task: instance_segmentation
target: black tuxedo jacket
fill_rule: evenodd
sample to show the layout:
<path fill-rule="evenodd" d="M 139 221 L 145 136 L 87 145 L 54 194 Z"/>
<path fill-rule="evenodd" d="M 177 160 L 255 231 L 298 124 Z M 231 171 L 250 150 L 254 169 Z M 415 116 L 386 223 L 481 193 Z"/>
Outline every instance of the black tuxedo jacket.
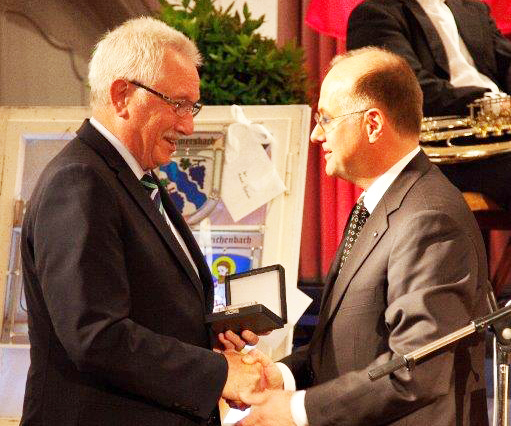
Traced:
<path fill-rule="evenodd" d="M 480 337 L 470 338 L 418 366 L 410 373 L 405 368 L 371 383 L 367 372 L 399 355 L 403 355 L 467 325 L 470 320 L 486 313 L 485 288 L 488 278 L 484 246 L 476 221 L 459 193 L 421 151 L 403 170 L 386 192 L 367 220 L 342 270 L 338 275 L 341 253 L 340 249 L 327 278 L 319 320 L 309 347 L 292 354 L 282 361 L 291 369 L 300 389 L 306 389 L 305 406 L 310 425 L 366 426 L 371 425 L 389 425 L 482 426 L 487 424 L 484 370 L 484 345 Z"/>
<path fill-rule="evenodd" d="M 163 200 L 169 216 L 183 237 L 199 271 L 198 277 L 165 221 L 134 174 L 112 146 L 87 120 L 78 131 L 76 136 L 50 163 L 42 173 L 29 202 L 22 230 L 22 257 L 25 288 L 29 313 L 29 334 L 31 346 L 31 363 L 27 380 L 22 425 L 58 426 L 63 425 L 189 425 L 215 423 L 212 419 L 227 376 L 227 363 L 223 356 L 211 351 L 211 334 L 204 324 L 204 316 L 212 309 L 213 287 L 209 271 L 188 227 L 167 196 Z"/>
<path fill-rule="evenodd" d="M 414 0 L 366 0 L 353 10 L 348 22 L 347 43 L 347 50 L 373 45 L 386 48 L 404 57 L 416 73 L 424 94 L 424 116 L 433 116 L 457 114 L 466 115 L 468 111 L 466 105 L 475 99 L 480 98 L 488 89 L 474 86 L 454 87 L 449 82 L 450 77 L 447 56 L 439 35 L 421 6 Z M 459 33 L 472 57 L 478 71 L 487 76 L 503 91 L 509 93 L 511 89 L 511 42 L 502 36 L 489 14 L 489 7 L 481 1 L 471 0 L 447 0 L 446 3 L 453 13 Z"/>

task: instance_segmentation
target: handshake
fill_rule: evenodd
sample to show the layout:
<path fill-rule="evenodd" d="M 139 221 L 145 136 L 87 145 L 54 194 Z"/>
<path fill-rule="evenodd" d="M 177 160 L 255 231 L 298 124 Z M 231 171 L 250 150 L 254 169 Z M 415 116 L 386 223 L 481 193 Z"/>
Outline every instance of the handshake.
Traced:
<path fill-rule="evenodd" d="M 256 344 L 258 339 L 256 335 L 250 332 L 243 332 L 243 336 L 244 340 L 231 331 L 225 333 L 221 333 L 218 337 L 223 346 L 223 350 L 219 350 L 225 357 L 228 364 L 228 374 L 226 383 L 223 390 L 222 395 L 231 408 L 235 408 L 243 410 L 249 407 L 255 394 L 261 393 L 268 389 L 283 389 L 283 377 L 278 367 L 263 353 L 255 349 L 246 354 L 240 352 L 245 345 L 245 341 L 251 344 Z"/>
<path fill-rule="evenodd" d="M 261 352 L 255 349 L 246 354 L 240 352 L 247 342 L 253 345 L 257 343 L 258 338 L 254 333 L 247 331 L 242 332 L 243 339 L 231 331 L 217 335 L 223 350 L 215 349 L 224 355 L 228 364 L 228 376 L 221 396 L 226 400 L 230 407 L 243 410 L 251 406 L 251 414 L 238 422 L 235 426 L 295 426 L 291 412 L 291 399 L 293 392 L 284 390 L 284 379 L 279 368 L 271 359 Z"/>

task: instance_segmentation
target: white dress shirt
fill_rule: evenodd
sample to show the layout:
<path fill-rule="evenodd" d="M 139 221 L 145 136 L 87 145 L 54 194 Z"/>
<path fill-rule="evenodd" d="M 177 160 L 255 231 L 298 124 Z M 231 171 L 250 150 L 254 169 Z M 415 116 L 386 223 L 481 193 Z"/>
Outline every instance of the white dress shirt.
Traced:
<path fill-rule="evenodd" d="M 451 84 L 456 87 L 471 86 L 484 87 L 488 88 L 492 92 L 499 93 L 500 91 L 496 84 L 489 78 L 483 74 L 479 73 L 475 66 L 474 62 L 465 44 L 459 34 L 457 26 L 452 12 L 445 3 L 445 0 L 416 0 L 418 2 L 432 22 L 441 39 L 443 45 L 447 54 Z"/>
<path fill-rule="evenodd" d="M 97 120 L 92 116 L 89 121 L 92 126 L 108 140 L 111 144 L 119 153 L 139 180 L 141 180 L 144 174 L 150 173 L 150 170 L 144 171 L 138 162 L 129 151 L 122 142 Z M 196 265 L 192 258 L 190 253 L 181 235 L 175 227 L 165 211 L 164 212 L 165 219 L 171 230 L 176 238 L 198 276 L 199 276 L 198 270 Z"/>
<path fill-rule="evenodd" d="M 417 147 L 403 157 L 382 175 L 375 180 L 368 189 L 361 194 L 359 198 L 364 197 L 364 205 L 367 210 L 371 214 L 387 190 L 402 171 L 408 164 L 420 151 L 420 147 Z M 306 390 L 302 390 L 294 392 L 291 398 L 290 407 L 293 420 L 297 426 L 308 426 L 309 424 L 304 402 L 305 398 Z M 284 383 L 284 389 L 294 391 L 296 388 L 295 380 L 291 371 L 284 363 L 275 363 L 283 375 Z"/>

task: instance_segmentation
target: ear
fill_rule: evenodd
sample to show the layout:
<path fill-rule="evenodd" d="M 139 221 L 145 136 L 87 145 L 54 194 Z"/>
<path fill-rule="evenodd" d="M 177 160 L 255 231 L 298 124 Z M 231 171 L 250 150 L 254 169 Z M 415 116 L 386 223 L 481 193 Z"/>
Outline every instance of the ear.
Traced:
<path fill-rule="evenodd" d="M 365 114 L 365 123 L 368 139 L 371 144 L 375 143 L 383 134 L 383 129 L 385 121 L 385 118 L 381 110 L 377 108 L 373 108 L 368 110 Z"/>
<path fill-rule="evenodd" d="M 118 116 L 124 118 L 128 118 L 128 105 L 130 101 L 133 91 L 130 87 L 130 84 L 126 81 L 122 79 L 117 79 L 111 84 L 110 89 L 110 94 L 111 102 Z"/>

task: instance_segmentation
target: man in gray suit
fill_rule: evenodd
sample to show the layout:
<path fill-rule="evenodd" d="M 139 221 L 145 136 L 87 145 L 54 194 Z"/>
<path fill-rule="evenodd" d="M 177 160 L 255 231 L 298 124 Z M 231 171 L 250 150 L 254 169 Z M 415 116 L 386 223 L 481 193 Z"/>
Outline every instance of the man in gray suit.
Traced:
<path fill-rule="evenodd" d="M 336 58 L 322 85 L 312 142 L 320 143 L 325 153 L 327 175 L 348 180 L 365 189 L 355 208 L 328 276 L 321 307 L 320 320 L 310 344 L 274 365 L 259 352 L 252 353 L 252 360 L 259 359 L 265 364 L 268 383 L 275 388 L 253 396 L 242 396 L 243 402 L 254 405 L 251 414 L 240 423 L 244 426 L 261 424 L 270 425 L 478 425 L 487 425 L 484 374 L 484 344 L 478 337 L 467 339 L 409 371 L 403 369 L 374 382 L 369 381 L 368 371 L 468 324 L 471 319 L 485 313 L 487 271 L 484 247 L 476 222 L 459 192 L 428 159 L 418 146 L 422 108 L 422 92 L 414 74 L 404 58 L 378 48 L 364 48 Z"/>

